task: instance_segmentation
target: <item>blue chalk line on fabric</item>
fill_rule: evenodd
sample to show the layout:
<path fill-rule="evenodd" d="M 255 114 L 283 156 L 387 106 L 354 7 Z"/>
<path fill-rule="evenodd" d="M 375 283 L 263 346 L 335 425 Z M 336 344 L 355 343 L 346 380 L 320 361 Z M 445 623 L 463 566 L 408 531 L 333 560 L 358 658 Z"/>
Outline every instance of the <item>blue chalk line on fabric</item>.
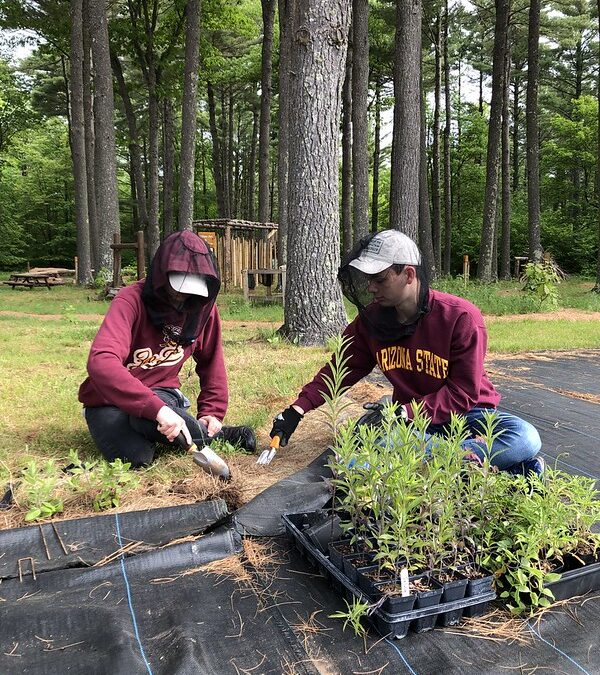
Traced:
<path fill-rule="evenodd" d="M 593 675 L 585 669 L 576 661 L 574 659 L 547 640 L 532 626 L 530 622 L 528 622 L 528 626 L 531 632 L 535 635 L 546 644 L 564 657 L 583 672 L 587 675 Z"/>
<path fill-rule="evenodd" d="M 152 675 L 152 671 L 149 663 L 146 657 L 144 649 L 140 637 L 135 612 L 133 606 L 130 586 L 129 583 L 125 566 L 125 557 L 123 553 L 121 553 L 120 560 L 121 567 L 126 589 L 128 602 L 136 639 L 138 643 L 141 655 L 148 671 L 149 675 Z M 115 513 L 116 528 L 119 547 L 122 548 L 123 546 L 120 528 L 119 518 L 117 513 Z"/>
<path fill-rule="evenodd" d="M 399 655 L 411 675 L 417 675 L 416 671 L 413 669 L 404 656 L 401 651 L 395 643 L 389 639 L 385 637 L 385 641 L 393 647 Z"/>

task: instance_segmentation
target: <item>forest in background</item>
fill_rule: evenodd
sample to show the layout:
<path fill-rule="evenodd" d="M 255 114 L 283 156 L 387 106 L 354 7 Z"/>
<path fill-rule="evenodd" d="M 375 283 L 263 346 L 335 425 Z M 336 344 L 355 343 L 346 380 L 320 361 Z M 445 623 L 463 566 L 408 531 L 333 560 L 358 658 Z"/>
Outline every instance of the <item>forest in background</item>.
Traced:
<path fill-rule="evenodd" d="M 90 271 L 110 268 L 107 244 L 117 228 L 125 242 L 139 229 L 147 230 L 151 251 L 165 233 L 189 225 L 190 219 L 221 217 L 279 223 L 282 232 L 279 263 L 286 262 L 285 240 L 290 216 L 290 183 L 301 168 L 290 164 L 289 144 L 294 142 L 294 65 L 297 51 L 314 37 L 303 35 L 301 11 L 293 0 L 183 0 L 114 0 L 109 3 L 68 0 L 0 0 L 0 27 L 5 40 L 0 68 L 0 269 L 14 269 L 29 265 L 71 265 L 81 248 L 82 230 L 78 228 L 76 151 L 81 142 L 89 156 L 79 180 L 87 183 Z M 598 273 L 599 202 L 598 103 L 599 53 L 597 4 L 582 0 L 554 2 L 493 1 L 340 0 L 326 4 L 344 46 L 340 98 L 337 196 L 341 253 L 366 233 L 391 226 L 417 235 L 417 223 L 405 215 L 418 208 L 418 237 L 434 274 L 458 273 L 466 253 L 482 281 L 508 277 L 514 255 L 536 257 L 548 250 L 564 271 L 593 277 Z M 404 166 L 410 167 L 411 116 L 417 107 L 420 116 L 418 184 L 403 179 Z M 413 49 L 415 32 L 419 39 L 416 71 L 404 68 L 422 88 L 407 92 L 399 78 L 398 63 L 416 63 L 400 52 Z M 26 31 L 32 54 L 17 62 L 12 54 Z M 335 88 L 316 93 L 315 109 L 326 111 Z M 112 161 L 116 178 L 115 209 L 105 182 Z M 74 52 L 74 28 L 78 29 L 80 52 Z M 196 67 L 189 51 L 197 42 Z M 392 142 L 397 143 L 395 179 Z M 73 131 L 79 126 L 84 132 L 79 141 Z M 340 64 L 327 64 L 333 76 Z M 114 108 L 103 105 L 112 96 Z"/>

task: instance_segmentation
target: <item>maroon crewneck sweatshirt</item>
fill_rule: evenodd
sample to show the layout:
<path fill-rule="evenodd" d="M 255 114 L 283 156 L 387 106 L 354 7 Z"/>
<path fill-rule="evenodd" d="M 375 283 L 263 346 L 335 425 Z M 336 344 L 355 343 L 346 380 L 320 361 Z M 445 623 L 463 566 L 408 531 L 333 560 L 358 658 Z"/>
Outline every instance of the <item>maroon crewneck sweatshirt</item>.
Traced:
<path fill-rule="evenodd" d="M 409 404 L 413 401 L 423 402 L 425 412 L 434 424 L 448 422 L 452 412 L 459 414 L 467 412 L 477 406 L 496 408 L 501 398 L 483 369 L 487 346 L 487 334 L 482 315 L 478 308 L 464 299 L 430 289 L 429 300 L 430 311 L 421 317 L 413 335 L 400 339 L 395 343 L 383 343 L 368 334 L 368 328 L 358 315 L 343 332 L 352 341 L 346 353 L 350 357 L 346 365 L 350 371 L 343 384 L 350 387 L 378 366 L 393 386 L 393 401 L 408 405 L 408 416 L 413 417 Z M 328 392 L 323 377 L 332 373 L 328 364 L 319 371 L 313 380 L 304 386 L 294 404 L 307 412 L 321 405 L 324 401 L 321 392 Z"/>

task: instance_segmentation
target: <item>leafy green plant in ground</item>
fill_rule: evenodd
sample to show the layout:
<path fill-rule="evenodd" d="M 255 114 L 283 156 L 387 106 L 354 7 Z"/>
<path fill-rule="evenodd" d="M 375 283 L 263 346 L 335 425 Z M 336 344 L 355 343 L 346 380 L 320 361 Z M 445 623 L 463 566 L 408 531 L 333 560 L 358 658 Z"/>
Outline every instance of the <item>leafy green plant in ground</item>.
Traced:
<path fill-rule="evenodd" d="M 28 510 L 25 516 L 25 522 L 45 519 L 63 511 L 64 507 L 63 499 L 57 496 L 57 490 L 60 480 L 59 469 L 53 460 L 46 461 L 41 467 L 32 459 L 21 472 L 22 485 L 20 489 L 20 504 Z"/>
<path fill-rule="evenodd" d="M 562 281 L 557 270 L 550 260 L 538 263 L 534 262 L 527 263 L 525 267 L 522 279 L 524 283 L 523 290 L 537 299 L 540 307 L 548 307 L 553 308 L 557 306 L 559 299 L 557 285 Z"/>
<path fill-rule="evenodd" d="M 66 503 L 76 500 L 90 502 L 95 512 L 118 507 L 125 492 L 138 487 L 139 477 L 130 468 L 130 464 L 123 462 L 119 459 L 109 462 L 102 460 L 87 462 L 81 461 L 75 449 L 69 452 L 70 467 L 68 471 L 61 470 L 55 461 L 50 460 L 39 466 L 35 460 L 29 461 L 22 471 L 20 484 L 17 488 L 16 501 L 22 508 L 27 510 L 25 517 L 26 522 L 46 519 L 64 511 Z"/>

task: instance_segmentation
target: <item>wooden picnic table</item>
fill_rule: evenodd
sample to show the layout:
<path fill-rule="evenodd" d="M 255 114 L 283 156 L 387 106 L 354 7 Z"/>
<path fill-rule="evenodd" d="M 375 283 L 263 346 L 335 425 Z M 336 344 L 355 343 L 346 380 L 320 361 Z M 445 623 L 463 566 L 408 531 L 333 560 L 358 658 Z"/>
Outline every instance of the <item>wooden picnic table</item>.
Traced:
<path fill-rule="evenodd" d="M 20 287 L 27 288 L 44 287 L 50 289 L 52 286 L 64 284 L 64 280 L 58 277 L 54 274 L 41 273 L 37 272 L 26 272 L 22 273 L 12 273 L 8 281 L 3 282 L 4 284 L 9 285 L 14 289 Z"/>

